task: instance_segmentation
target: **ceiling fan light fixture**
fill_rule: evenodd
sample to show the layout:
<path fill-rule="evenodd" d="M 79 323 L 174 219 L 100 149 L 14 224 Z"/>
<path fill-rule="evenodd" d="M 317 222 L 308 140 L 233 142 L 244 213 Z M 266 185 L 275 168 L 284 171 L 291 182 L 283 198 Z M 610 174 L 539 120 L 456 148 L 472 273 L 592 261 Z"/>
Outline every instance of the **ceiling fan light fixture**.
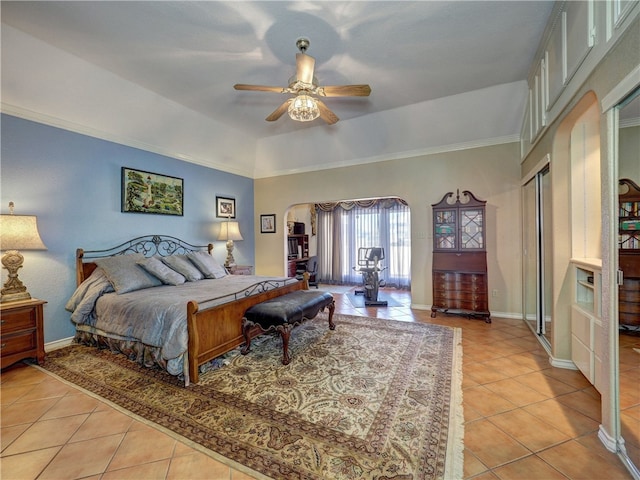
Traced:
<path fill-rule="evenodd" d="M 303 122 L 310 122 L 319 117 L 328 125 L 334 125 L 339 119 L 320 99 L 312 96 L 325 97 L 370 96 L 371 87 L 366 84 L 321 86 L 314 75 L 315 59 L 305 53 L 309 46 L 309 40 L 305 38 L 299 38 L 296 45 L 300 51 L 296 56 L 296 74 L 289 78 L 288 87 L 279 87 L 264 85 L 236 84 L 233 86 L 237 90 L 261 91 L 295 95 L 293 98 L 289 98 L 281 104 L 270 114 L 264 119 L 269 122 L 279 120 L 287 111 L 292 120 Z"/>
<path fill-rule="evenodd" d="M 312 121 L 319 117 L 320 113 L 316 100 L 314 98 L 307 95 L 302 94 L 295 97 L 288 107 L 288 113 L 291 119 L 302 122 Z"/>

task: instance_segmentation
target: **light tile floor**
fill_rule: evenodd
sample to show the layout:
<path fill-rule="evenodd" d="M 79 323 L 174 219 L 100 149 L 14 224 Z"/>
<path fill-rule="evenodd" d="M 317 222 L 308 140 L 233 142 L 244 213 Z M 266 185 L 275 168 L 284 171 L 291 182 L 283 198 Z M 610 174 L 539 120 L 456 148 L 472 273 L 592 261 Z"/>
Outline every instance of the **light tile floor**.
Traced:
<path fill-rule="evenodd" d="M 620 389 L 621 424 L 623 437 L 628 455 L 633 460 L 634 464 L 640 466 L 640 328 L 636 326 L 620 332 L 619 341 Z"/>
<path fill-rule="evenodd" d="M 439 315 L 432 320 L 428 311 L 411 310 L 409 292 L 386 290 L 403 306 L 397 307 L 355 308 L 343 293 L 335 293 L 338 313 L 451 325 L 463 329 L 463 380 L 465 431 L 464 477 L 470 479 L 631 479 L 615 454 L 606 450 L 597 437 L 600 415 L 600 395 L 579 372 L 550 367 L 546 354 L 522 321 L 494 318 L 493 323 Z M 162 432 L 144 424 L 30 366 L 17 364 L 2 372 L 0 390 L 1 439 L 0 476 L 3 480 L 14 479 L 192 479 L 237 480 L 251 477 L 218 461 Z"/>

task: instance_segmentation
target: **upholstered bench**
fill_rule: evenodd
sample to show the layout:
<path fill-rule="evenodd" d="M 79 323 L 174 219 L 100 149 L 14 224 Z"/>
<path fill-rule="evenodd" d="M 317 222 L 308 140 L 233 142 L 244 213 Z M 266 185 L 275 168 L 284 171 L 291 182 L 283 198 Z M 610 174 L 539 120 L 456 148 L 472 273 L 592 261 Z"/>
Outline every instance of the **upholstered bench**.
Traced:
<path fill-rule="evenodd" d="M 288 346 L 290 334 L 293 328 L 308 319 L 312 319 L 327 306 L 329 310 L 328 321 L 330 330 L 334 330 L 333 315 L 335 308 L 335 304 L 332 294 L 328 292 L 304 290 L 299 290 L 266 301 L 250 307 L 245 313 L 242 323 L 243 334 L 245 338 L 245 345 L 240 352 L 244 355 L 249 354 L 251 339 L 263 333 L 276 330 L 281 335 L 283 347 L 283 358 L 282 362 L 285 366 L 290 363 L 290 357 L 288 351 Z"/>

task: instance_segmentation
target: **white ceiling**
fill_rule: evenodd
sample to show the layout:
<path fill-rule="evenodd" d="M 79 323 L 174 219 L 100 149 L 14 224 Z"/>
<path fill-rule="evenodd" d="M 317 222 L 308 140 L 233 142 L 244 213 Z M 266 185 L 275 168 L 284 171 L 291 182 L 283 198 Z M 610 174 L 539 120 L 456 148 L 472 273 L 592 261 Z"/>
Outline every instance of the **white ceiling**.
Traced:
<path fill-rule="evenodd" d="M 526 80 L 554 1 L 429 1 L 273 2 L 269 1 L 183 2 L 1 2 L 2 24 L 72 56 L 127 83 L 118 83 L 118 91 L 106 93 L 108 86 L 98 84 L 93 75 L 87 75 L 81 88 L 104 93 L 104 98 L 125 94 L 123 85 L 144 89 L 179 106 L 186 113 L 211 120 L 239 132 L 256 146 L 262 140 L 308 129 L 321 131 L 315 135 L 326 136 L 348 124 L 354 125 L 366 118 L 383 118 L 386 112 L 469 92 Z M 321 85 L 368 83 L 373 91 L 369 97 L 324 99 L 341 121 L 329 127 L 320 120 L 304 124 L 284 116 L 274 123 L 263 120 L 286 98 L 276 93 L 234 91 L 234 83 L 284 86 L 295 71 L 296 38 L 306 36 L 312 42 L 307 53 L 316 59 L 316 76 Z M 39 104 L 24 90 L 30 81 L 18 82 L 19 77 L 37 73 L 8 71 L 3 59 L 3 106 L 21 107 L 47 115 L 65 119 L 64 106 L 46 107 L 44 100 Z M 504 108 L 511 109 L 515 103 L 522 114 L 527 88 L 518 88 L 519 98 L 504 98 Z M 95 130 L 109 130 L 108 120 L 96 119 Z M 16 60 L 8 66 L 14 70 L 28 60 Z M 211 161 L 219 167 L 226 158 L 217 158 Z M 185 157 L 206 155 L 202 151 Z M 80 121 L 69 114 L 68 121 Z M 511 133 L 520 132 L 518 123 Z M 153 143 L 148 135 L 143 142 Z M 65 72 L 70 78 L 77 73 Z"/>

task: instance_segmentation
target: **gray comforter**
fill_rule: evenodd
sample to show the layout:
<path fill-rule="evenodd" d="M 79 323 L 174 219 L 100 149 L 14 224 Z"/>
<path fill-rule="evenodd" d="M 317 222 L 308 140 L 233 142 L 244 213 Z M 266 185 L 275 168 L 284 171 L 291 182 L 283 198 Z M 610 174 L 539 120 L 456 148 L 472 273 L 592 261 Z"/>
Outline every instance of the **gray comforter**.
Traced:
<path fill-rule="evenodd" d="M 294 278 L 230 275 L 217 279 L 207 279 L 176 286 L 164 285 L 123 294 L 116 294 L 101 269 L 96 269 L 92 275 L 80 285 L 66 305 L 67 310 L 72 311 L 71 320 L 78 326 L 87 326 L 92 331 L 122 340 L 133 340 L 141 342 L 146 345 L 160 348 L 164 359 L 168 361 L 182 356 L 187 350 L 188 341 L 186 304 L 191 300 L 197 301 L 201 310 L 295 282 Z"/>

